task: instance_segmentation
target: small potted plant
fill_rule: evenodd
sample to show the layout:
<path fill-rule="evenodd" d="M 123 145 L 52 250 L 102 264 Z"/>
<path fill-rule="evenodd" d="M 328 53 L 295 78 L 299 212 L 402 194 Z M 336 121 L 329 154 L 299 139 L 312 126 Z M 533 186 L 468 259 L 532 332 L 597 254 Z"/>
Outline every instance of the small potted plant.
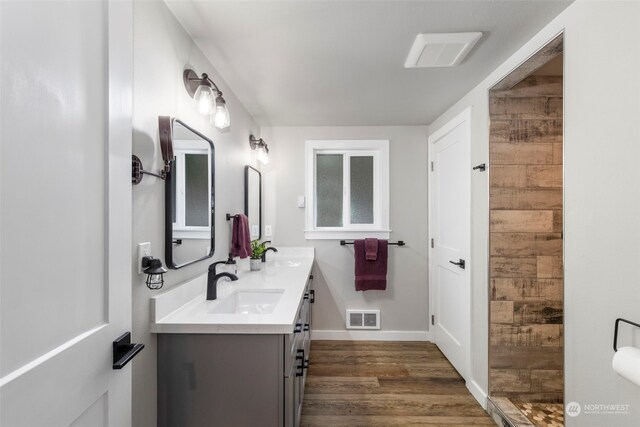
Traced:
<path fill-rule="evenodd" d="M 261 243 L 257 240 L 253 240 L 251 243 L 252 254 L 250 258 L 250 271 L 256 271 L 261 269 L 261 256 L 265 253 L 266 249 L 266 243 Z"/>

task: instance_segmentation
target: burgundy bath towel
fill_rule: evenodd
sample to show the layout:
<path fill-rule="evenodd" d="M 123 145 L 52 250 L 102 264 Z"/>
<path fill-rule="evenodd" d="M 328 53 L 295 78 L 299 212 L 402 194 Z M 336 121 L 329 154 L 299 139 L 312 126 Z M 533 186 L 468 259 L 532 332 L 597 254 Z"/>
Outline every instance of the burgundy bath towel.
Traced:
<path fill-rule="evenodd" d="M 234 257 L 238 256 L 242 259 L 246 258 L 252 254 L 248 218 L 243 214 L 237 214 L 233 220 L 232 230 L 231 253 Z"/>
<path fill-rule="evenodd" d="M 374 261 L 377 259 L 378 247 L 378 239 L 374 238 L 365 238 L 365 254 L 366 260 L 369 260 Z"/>
<path fill-rule="evenodd" d="M 355 287 L 356 291 L 376 290 L 386 290 L 387 263 L 388 257 L 388 240 L 377 240 L 377 258 L 374 260 L 367 260 L 366 255 L 365 240 L 360 239 L 354 241 L 355 267 Z"/>

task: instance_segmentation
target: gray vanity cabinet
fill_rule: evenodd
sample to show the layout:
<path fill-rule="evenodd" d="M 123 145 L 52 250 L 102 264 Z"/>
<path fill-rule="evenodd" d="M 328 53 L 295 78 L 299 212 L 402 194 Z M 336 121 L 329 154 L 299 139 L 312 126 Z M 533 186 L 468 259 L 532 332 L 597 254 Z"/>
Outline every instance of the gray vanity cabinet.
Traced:
<path fill-rule="evenodd" d="M 226 427 L 258 426 L 265 427 L 273 426 L 296 427 L 300 422 L 310 343 L 311 304 L 313 297 L 310 277 L 300 304 L 294 330 L 289 334 L 158 334 L 158 426 L 163 427 L 217 426 Z"/>

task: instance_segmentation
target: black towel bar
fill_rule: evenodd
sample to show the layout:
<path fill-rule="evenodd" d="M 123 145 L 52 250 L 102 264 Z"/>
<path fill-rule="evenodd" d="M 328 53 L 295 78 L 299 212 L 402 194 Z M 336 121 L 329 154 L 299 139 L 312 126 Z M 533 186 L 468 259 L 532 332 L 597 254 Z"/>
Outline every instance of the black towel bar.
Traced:
<path fill-rule="evenodd" d="M 406 245 L 404 241 L 401 240 L 397 242 L 389 242 L 388 245 L 403 246 L 405 246 Z M 340 240 L 340 245 L 342 246 L 349 245 L 353 245 L 354 243 L 353 241 L 349 242 L 348 242 L 344 240 Z"/>
<path fill-rule="evenodd" d="M 640 324 L 621 318 L 617 318 L 615 322 L 614 337 L 613 345 L 614 351 L 618 352 L 617 351 L 617 346 L 618 330 L 619 322 L 624 322 L 636 327 L 640 328 Z"/>
<path fill-rule="evenodd" d="M 238 216 L 238 214 L 233 215 L 228 213 L 226 215 L 226 220 L 229 221 L 233 218 L 239 217 Z"/>

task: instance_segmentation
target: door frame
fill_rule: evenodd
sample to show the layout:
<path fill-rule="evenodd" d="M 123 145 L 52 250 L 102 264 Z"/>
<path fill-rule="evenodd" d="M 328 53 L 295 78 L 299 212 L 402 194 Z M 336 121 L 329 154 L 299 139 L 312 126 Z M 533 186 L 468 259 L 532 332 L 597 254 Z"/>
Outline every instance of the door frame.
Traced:
<path fill-rule="evenodd" d="M 466 376 L 465 380 L 468 384 L 472 383 L 471 359 L 472 349 L 472 294 L 471 281 L 473 265 L 471 261 L 471 177 L 470 169 L 471 165 L 470 155 L 471 145 L 471 127 L 472 107 L 468 106 L 445 124 L 428 135 L 428 153 L 427 166 L 429 170 L 428 189 L 428 247 L 429 258 L 428 262 L 429 270 L 429 313 L 428 326 L 432 341 L 436 342 L 435 325 L 431 323 L 432 316 L 437 316 L 435 300 L 436 293 L 435 279 L 434 250 L 431 246 L 431 239 L 434 238 L 435 224 L 433 212 L 435 212 L 435 181 L 434 176 L 431 172 L 431 162 L 434 157 L 434 143 L 460 125 L 466 122 L 465 138 L 466 157 L 461 161 L 465 162 L 465 181 L 468 185 L 469 200 L 468 204 L 469 208 L 468 215 L 469 220 L 467 242 L 467 282 L 469 287 L 468 300 L 464 304 L 469 307 L 468 347 L 464 355 L 464 365 L 463 369 Z"/>

